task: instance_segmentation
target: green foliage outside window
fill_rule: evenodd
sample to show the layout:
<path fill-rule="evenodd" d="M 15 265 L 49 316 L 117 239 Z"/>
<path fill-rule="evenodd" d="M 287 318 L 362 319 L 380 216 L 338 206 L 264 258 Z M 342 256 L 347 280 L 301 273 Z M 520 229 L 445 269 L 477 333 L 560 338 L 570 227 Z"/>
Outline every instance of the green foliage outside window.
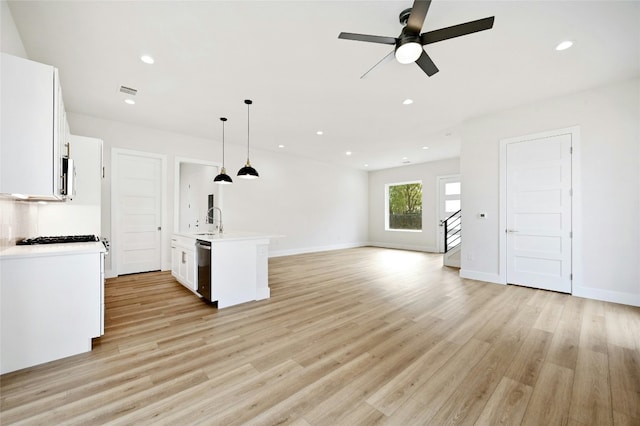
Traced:
<path fill-rule="evenodd" d="M 422 183 L 408 183 L 410 184 L 392 185 L 388 186 L 389 194 L 389 229 L 397 229 L 422 230 Z"/>

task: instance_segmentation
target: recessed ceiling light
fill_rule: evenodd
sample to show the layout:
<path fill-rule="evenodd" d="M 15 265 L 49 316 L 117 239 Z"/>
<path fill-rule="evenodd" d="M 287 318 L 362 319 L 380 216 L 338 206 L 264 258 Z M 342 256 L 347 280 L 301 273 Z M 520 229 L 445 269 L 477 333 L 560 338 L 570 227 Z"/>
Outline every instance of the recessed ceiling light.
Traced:
<path fill-rule="evenodd" d="M 364 166 L 364 167 L 368 167 L 369 165 L 365 163 Z"/>
<path fill-rule="evenodd" d="M 147 64 L 152 64 L 155 62 L 153 58 L 151 56 L 147 55 L 144 55 L 140 57 L 141 61 Z"/>
<path fill-rule="evenodd" d="M 130 105 L 134 105 L 135 103 L 135 101 L 131 99 L 125 99 L 124 102 Z"/>
<path fill-rule="evenodd" d="M 402 101 L 403 105 L 409 105 L 413 103 L 414 101 L 412 99 L 408 98 Z"/>
<path fill-rule="evenodd" d="M 277 146 L 279 147 L 277 148 L 285 148 L 285 145 L 281 144 Z"/>
<path fill-rule="evenodd" d="M 402 157 L 402 160 L 406 160 L 409 158 L 405 157 Z"/>
<path fill-rule="evenodd" d="M 315 133 L 318 135 L 322 135 L 325 133 L 321 130 L 319 130 Z"/>
<path fill-rule="evenodd" d="M 345 155 L 349 156 L 353 154 L 352 153 L 351 151 L 347 151 L 346 150 Z"/>
<path fill-rule="evenodd" d="M 427 150 L 430 148 L 427 146 L 423 146 L 422 148 L 423 150 Z"/>
<path fill-rule="evenodd" d="M 569 40 L 565 40 L 567 41 L 563 41 L 557 45 L 555 49 L 558 51 L 562 51 L 567 49 L 571 47 L 573 44 L 573 42 Z"/>

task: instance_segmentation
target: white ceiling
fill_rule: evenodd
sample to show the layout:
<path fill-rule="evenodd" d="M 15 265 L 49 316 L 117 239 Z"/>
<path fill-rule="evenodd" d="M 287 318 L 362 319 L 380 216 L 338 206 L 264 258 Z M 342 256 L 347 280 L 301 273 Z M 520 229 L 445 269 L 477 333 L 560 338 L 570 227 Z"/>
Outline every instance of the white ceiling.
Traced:
<path fill-rule="evenodd" d="M 251 146 L 277 151 L 281 143 L 289 153 L 356 168 L 373 170 L 401 165 L 405 156 L 412 164 L 458 156 L 460 122 L 479 115 L 640 75 L 640 1 L 469 1 L 433 0 L 423 30 L 427 31 L 495 15 L 494 29 L 430 45 L 425 48 L 441 71 L 429 79 L 415 64 L 387 63 L 363 80 L 358 78 L 391 50 L 390 46 L 337 39 L 341 31 L 397 37 L 400 33 L 399 12 L 412 5 L 412 1 L 50 1 L 9 1 L 9 6 L 30 59 L 59 67 L 66 106 L 71 111 L 220 141 L 221 131 L 220 116 L 227 116 L 226 142 L 245 145 L 247 124 L 245 99 L 251 98 Z M 127 105 L 118 90 L 121 85 L 138 89 L 135 106 Z M 553 48 L 565 38 L 576 42 L 570 50 L 556 52 Z M 156 64 L 147 66 L 138 59 L 143 54 L 153 55 Z M 414 105 L 402 105 L 404 98 L 413 98 Z"/>

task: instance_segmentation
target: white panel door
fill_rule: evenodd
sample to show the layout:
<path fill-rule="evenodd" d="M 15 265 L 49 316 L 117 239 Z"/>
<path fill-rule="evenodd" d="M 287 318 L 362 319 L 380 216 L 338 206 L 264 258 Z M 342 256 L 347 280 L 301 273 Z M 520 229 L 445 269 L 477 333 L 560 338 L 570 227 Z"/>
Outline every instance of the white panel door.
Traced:
<path fill-rule="evenodd" d="M 117 209 L 117 239 L 115 243 L 118 261 L 117 270 L 119 275 L 133 273 L 161 270 L 161 194 L 162 160 L 157 157 L 118 152 L 115 161 L 117 185 L 116 197 Z"/>
<path fill-rule="evenodd" d="M 438 178 L 438 241 L 438 249 L 441 253 L 445 251 L 444 236 L 444 221 L 461 208 L 461 180 L 460 175 L 454 175 L 450 176 L 443 176 Z M 461 220 L 451 221 L 449 240 L 449 245 L 458 245 L 460 241 L 458 237 L 460 234 Z"/>
<path fill-rule="evenodd" d="M 568 293 L 571 291 L 571 134 L 565 134 L 545 138 L 509 143 L 506 147 L 506 187 L 507 279 L 508 283 Z"/>

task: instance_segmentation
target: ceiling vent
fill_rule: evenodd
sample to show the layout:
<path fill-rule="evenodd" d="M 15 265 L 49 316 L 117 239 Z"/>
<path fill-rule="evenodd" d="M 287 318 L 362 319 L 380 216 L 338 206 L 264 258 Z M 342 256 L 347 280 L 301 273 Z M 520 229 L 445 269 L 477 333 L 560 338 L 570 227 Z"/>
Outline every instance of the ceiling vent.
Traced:
<path fill-rule="evenodd" d="M 119 92 L 127 94 L 133 96 L 134 96 L 137 94 L 137 90 L 135 89 L 124 86 L 120 86 Z"/>

